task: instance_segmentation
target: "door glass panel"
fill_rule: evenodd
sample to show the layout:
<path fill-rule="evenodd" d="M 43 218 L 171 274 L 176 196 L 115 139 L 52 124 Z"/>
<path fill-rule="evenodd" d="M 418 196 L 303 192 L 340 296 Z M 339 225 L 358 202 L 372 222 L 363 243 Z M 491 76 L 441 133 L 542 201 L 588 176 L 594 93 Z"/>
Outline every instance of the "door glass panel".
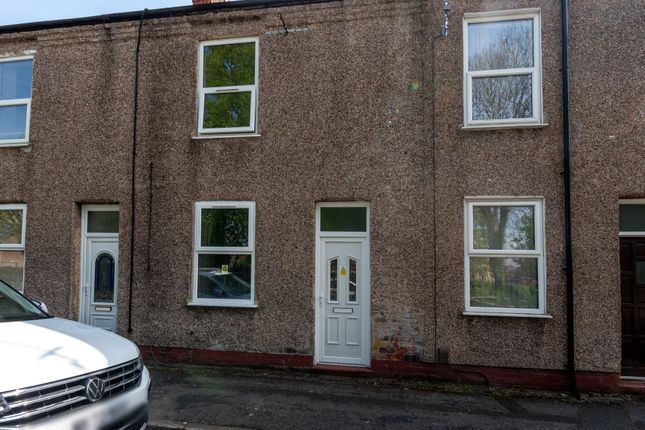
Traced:
<path fill-rule="evenodd" d="M 119 211 L 88 211 L 88 220 L 87 233 L 119 233 Z"/>
<path fill-rule="evenodd" d="M 0 244 L 22 244 L 22 226 L 23 210 L 0 210 Z"/>
<path fill-rule="evenodd" d="M 114 280 L 115 276 L 115 262 L 112 256 L 104 253 L 98 256 L 95 262 L 95 273 L 94 296 L 94 302 L 101 303 L 110 303 L 114 302 L 114 290 L 115 284 Z"/>
<path fill-rule="evenodd" d="M 645 204 L 625 204 L 619 206 L 619 223 L 621 232 L 645 232 Z"/>
<path fill-rule="evenodd" d="M 250 300 L 251 296 L 251 274 L 252 256 L 248 254 L 198 254 L 198 298 L 240 300 Z"/>
<path fill-rule="evenodd" d="M 357 280 L 357 260 L 350 258 L 349 261 L 349 285 L 348 298 L 348 302 L 355 303 L 357 302 L 357 293 L 358 289 Z"/>
<path fill-rule="evenodd" d="M 637 261 L 636 264 L 636 282 L 639 284 L 645 284 L 645 261 Z"/>
<path fill-rule="evenodd" d="M 339 259 L 335 258 L 330 260 L 329 267 L 329 300 L 335 302 L 338 300 L 338 260 Z"/>
<path fill-rule="evenodd" d="M 24 290 L 23 289 L 24 259 L 24 251 L 2 250 L 0 253 L 0 279 L 12 287 L 20 291 Z"/>
<path fill-rule="evenodd" d="M 321 231 L 352 232 L 367 232 L 367 207 L 321 207 Z"/>

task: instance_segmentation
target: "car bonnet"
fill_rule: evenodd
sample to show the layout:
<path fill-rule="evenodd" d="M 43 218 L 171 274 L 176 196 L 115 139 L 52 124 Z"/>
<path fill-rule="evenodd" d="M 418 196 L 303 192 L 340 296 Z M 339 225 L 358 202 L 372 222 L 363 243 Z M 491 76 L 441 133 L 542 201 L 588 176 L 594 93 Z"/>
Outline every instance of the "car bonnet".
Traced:
<path fill-rule="evenodd" d="M 139 350 L 132 342 L 105 330 L 59 318 L 50 318 L 29 321 L 0 323 L 0 393 L 61 380 L 107 368 L 137 358 Z"/>

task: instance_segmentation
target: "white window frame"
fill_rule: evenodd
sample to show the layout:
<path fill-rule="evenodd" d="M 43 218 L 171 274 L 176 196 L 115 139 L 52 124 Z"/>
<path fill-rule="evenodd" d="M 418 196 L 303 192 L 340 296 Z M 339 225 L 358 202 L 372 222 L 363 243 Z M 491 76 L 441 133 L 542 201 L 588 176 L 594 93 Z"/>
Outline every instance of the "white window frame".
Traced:
<path fill-rule="evenodd" d="M 27 213 L 27 204 L 0 204 L 0 210 L 22 210 L 22 221 L 21 242 L 17 244 L 4 244 L 0 243 L 0 251 L 22 251 L 24 260 L 23 263 L 23 285 L 21 289 L 15 288 L 21 292 L 24 292 L 24 286 L 26 263 L 26 235 Z"/>
<path fill-rule="evenodd" d="M 464 212 L 465 230 L 465 241 L 464 248 L 465 252 L 464 263 L 465 295 L 465 314 L 496 315 L 501 316 L 546 315 L 546 281 L 544 207 L 544 200 L 540 198 L 476 197 L 465 198 Z M 475 307 L 470 305 L 470 257 L 500 257 L 515 258 L 528 257 L 537 258 L 538 274 L 538 309 L 519 308 Z M 475 249 L 473 242 L 473 209 L 476 206 L 534 206 L 535 242 L 535 250 L 489 250 Z"/>
<path fill-rule="evenodd" d="M 541 46 L 541 15 L 539 7 L 531 9 L 524 9 L 477 13 L 465 13 L 463 21 L 463 30 L 464 112 L 464 128 L 494 128 L 543 126 L 542 75 Z M 502 69 L 478 71 L 469 71 L 468 54 L 468 25 L 475 23 L 508 21 L 522 19 L 533 19 L 534 62 L 533 67 L 525 68 Z M 488 120 L 472 120 L 472 84 L 473 78 L 510 76 L 513 75 L 532 75 L 532 106 L 533 118 L 515 118 Z"/>
<path fill-rule="evenodd" d="M 195 203 L 195 216 L 193 264 L 192 283 L 192 297 L 188 305 L 193 306 L 234 307 L 243 307 L 252 308 L 256 307 L 255 302 L 255 202 L 249 201 L 207 201 Z M 210 254 L 214 255 L 223 254 L 251 255 L 251 289 L 250 300 L 198 298 L 198 256 L 201 254 Z M 241 209 L 248 209 L 249 214 L 248 229 L 248 246 L 242 247 L 201 246 L 201 227 L 202 209 Z"/>
<path fill-rule="evenodd" d="M 27 107 L 25 131 L 25 137 L 21 139 L 0 139 L 0 147 L 15 146 L 27 146 L 29 143 L 31 108 L 32 98 L 0 100 L 0 107 L 7 106 L 17 106 L 26 105 Z M 0 58 L 0 63 L 12 62 L 28 60 L 32 60 L 32 92 L 33 90 L 33 73 L 34 55 L 28 55 L 26 56 Z"/>
<path fill-rule="evenodd" d="M 240 38 L 208 41 L 199 44 L 198 79 L 198 135 L 217 134 L 256 133 L 256 124 L 259 88 L 259 38 L 255 37 Z M 254 85 L 246 85 L 219 87 L 204 87 L 204 48 L 210 46 L 215 46 L 239 44 L 245 44 L 247 43 L 255 43 L 255 81 Z M 248 127 L 204 128 L 203 124 L 205 104 L 205 98 L 207 94 L 213 94 L 234 93 L 237 92 L 251 92 L 250 123 Z"/>

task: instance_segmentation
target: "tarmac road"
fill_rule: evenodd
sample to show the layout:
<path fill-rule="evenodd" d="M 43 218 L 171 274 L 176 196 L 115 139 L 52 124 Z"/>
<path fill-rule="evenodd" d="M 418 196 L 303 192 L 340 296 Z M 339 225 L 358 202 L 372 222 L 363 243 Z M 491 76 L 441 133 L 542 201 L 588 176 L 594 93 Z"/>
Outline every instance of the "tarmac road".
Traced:
<path fill-rule="evenodd" d="M 626 396 L 595 396 L 576 401 L 560 393 L 518 392 L 500 389 L 494 390 L 479 386 L 433 383 L 417 380 L 398 381 L 257 369 L 182 365 L 174 367 L 151 366 L 152 385 L 150 401 L 150 429 L 212 429 L 233 428 L 256 429 L 514 429 L 608 429 L 645 429 L 645 401 Z"/>

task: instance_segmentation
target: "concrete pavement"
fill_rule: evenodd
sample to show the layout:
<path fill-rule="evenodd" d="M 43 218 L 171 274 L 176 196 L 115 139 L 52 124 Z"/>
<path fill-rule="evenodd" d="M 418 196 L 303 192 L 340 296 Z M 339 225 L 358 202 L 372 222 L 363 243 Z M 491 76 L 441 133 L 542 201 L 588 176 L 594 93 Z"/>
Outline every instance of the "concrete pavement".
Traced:
<path fill-rule="evenodd" d="M 272 370 L 222 367 L 178 365 L 173 367 L 155 366 L 150 368 L 153 381 L 150 403 L 150 423 L 152 429 L 229 429 L 233 428 L 256 429 L 474 429 L 645 429 L 645 401 L 626 396 L 595 396 L 576 401 L 561 393 L 531 393 L 466 385 L 446 384 L 415 380 L 395 381 Z"/>

